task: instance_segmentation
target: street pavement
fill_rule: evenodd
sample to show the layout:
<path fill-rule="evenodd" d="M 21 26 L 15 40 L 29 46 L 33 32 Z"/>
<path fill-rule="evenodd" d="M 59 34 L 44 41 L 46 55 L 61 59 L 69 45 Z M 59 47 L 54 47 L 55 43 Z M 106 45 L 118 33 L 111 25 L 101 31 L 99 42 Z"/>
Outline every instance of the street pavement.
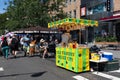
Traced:
<path fill-rule="evenodd" d="M 62 80 L 60 79 L 65 80 L 73 80 L 72 76 L 76 74 L 72 73 L 74 72 L 70 72 L 64 69 L 60 68 L 55 65 L 55 58 L 43 59 L 41 58 L 37 55 L 33 57 L 23 57 L 23 54 L 18 54 L 17 58 L 16 59 L 11 56 L 9 56 L 11 57 L 7 60 L 2 57 L 0 57 L 0 67 L 4 69 L 5 70 L 1 70 L 0 73 L 0 80 Z"/>
<path fill-rule="evenodd" d="M 115 71 L 111 72 L 97 72 L 99 73 L 94 72 L 90 72 L 76 73 L 70 71 L 56 66 L 55 63 L 55 58 L 49 58 L 43 59 L 38 56 L 40 55 L 36 55 L 33 57 L 23 57 L 23 53 L 21 52 L 18 54 L 16 59 L 11 56 L 13 55 L 10 55 L 8 60 L 4 59 L 1 55 L 0 60 L 0 80 L 120 80 L 120 70 Z M 102 51 L 112 52 L 114 57 L 115 58 L 120 59 L 120 51 L 118 50 L 104 50 Z"/>

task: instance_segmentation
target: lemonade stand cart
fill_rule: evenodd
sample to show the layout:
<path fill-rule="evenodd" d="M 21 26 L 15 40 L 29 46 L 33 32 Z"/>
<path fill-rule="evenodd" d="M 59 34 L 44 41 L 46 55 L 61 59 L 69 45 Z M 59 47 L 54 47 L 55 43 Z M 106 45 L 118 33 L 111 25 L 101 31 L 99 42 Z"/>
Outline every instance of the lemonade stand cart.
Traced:
<path fill-rule="evenodd" d="M 88 71 L 90 70 L 89 59 L 89 48 L 87 47 L 81 47 L 79 46 L 78 48 L 66 47 L 58 46 L 60 47 L 56 47 L 56 65 L 63 68 L 67 69 L 74 72 L 81 72 Z M 74 30 L 80 29 L 90 26 L 96 26 L 97 28 L 98 24 L 98 21 L 91 20 L 81 19 L 70 18 L 66 18 L 66 19 L 59 20 L 54 22 L 48 23 L 48 28 L 56 28 L 64 30 L 71 30 L 69 31 Z"/>

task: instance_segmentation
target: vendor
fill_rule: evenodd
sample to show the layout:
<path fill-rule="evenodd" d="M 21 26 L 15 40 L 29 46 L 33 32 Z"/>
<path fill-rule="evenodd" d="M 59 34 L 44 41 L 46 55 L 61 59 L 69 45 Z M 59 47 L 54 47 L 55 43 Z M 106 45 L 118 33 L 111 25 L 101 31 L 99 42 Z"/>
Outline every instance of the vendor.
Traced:
<path fill-rule="evenodd" d="M 69 31 L 64 30 L 62 36 L 62 46 L 65 47 L 67 46 L 71 38 L 71 36 L 69 32 Z"/>

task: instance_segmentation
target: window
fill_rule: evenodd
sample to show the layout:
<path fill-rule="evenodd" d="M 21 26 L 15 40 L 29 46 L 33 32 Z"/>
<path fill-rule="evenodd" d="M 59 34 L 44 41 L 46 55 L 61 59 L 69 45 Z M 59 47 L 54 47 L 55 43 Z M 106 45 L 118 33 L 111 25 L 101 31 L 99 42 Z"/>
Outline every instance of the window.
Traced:
<path fill-rule="evenodd" d="M 70 5 L 71 3 L 71 1 L 73 0 L 69 0 Z"/>
<path fill-rule="evenodd" d="M 66 15 L 68 15 L 68 12 L 66 12 Z"/>
<path fill-rule="evenodd" d="M 65 0 L 65 4 L 67 7 L 68 3 L 68 0 Z"/>
<path fill-rule="evenodd" d="M 76 10 L 74 10 L 74 18 L 76 18 Z"/>
<path fill-rule="evenodd" d="M 87 15 L 89 15 L 93 14 L 93 12 L 91 8 L 90 7 L 87 11 Z"/>
<path fill-rule="evenodd" d="M 71 19 L 72 16 L 72 12 L 70 10 L 69 15 Z"/>
<path fill-rule="evenodd" d="M 100 4 L 94 7 L 90 8 L 87 9 L 87 15 L 90 15 L 96 13 L 107 11 L 106 10 L 105 4 L 101 3 L 103 4 Z"/>
<path fill-rule="evenodd" d="M 93 10 L 93 14 L 96 13 L 105 11 L 104 10 L 105 4 L 101 4 L 99 5 L 94 7 Z"/>
<path fill-rule="evenodd" d="M 66 5 L 68 2 L 68 0 L 65 0 Z"/>

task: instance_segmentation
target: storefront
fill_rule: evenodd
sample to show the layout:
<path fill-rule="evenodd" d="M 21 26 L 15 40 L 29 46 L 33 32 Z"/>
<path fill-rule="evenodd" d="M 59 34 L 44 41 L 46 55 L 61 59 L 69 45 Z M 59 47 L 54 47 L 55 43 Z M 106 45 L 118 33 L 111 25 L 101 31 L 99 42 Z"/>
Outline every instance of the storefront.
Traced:
<path fill-rule="evenodd" d="M 100 21 L 105 23 L 109 23 L 110 25 L 109 24 L 107 28 L 109 29 L 109 33 L 113 33 L 111 35 L 115 36 L 116 38 L 117 36 L 117 41 L 120 41 L 120 15 L 116 15 L 108 17 L 104 18 L 101 18 Z"/>
<path fill-rule="evenodd" d="M 114 5 L 113 0 L 80 0 L 82 1 L 81 4 L 80 8 L 81 6 L 81 12 L 80 10 L 81 14 L 81 18 L 93 20 L 98 20 L 98 21 L 102 18 L 109 17 L 113 15 L 113 11 Z M 113 23 L 108 22 L 110 23 L 107 22 L 106 24 L 104 21 L 104 23 L 100 21 L 99 23 L 99 27 L 97 28 L 93 27 L 95 28 L 88 28 L 91 29 L 91 32 L 88 33 L 92 35 L 90 36 L 94 36 L 95 35 L 97 37 L 101 37 L 103 33 L 107 33 L 111 32 L 111 28 L 107 26 L 109 26 Z M 92 37 L 88 37 L 88 40 L 92 39 L 90 38 Z M 94 34 L 91 34 L 92 31 L 94 31 Z"/>

